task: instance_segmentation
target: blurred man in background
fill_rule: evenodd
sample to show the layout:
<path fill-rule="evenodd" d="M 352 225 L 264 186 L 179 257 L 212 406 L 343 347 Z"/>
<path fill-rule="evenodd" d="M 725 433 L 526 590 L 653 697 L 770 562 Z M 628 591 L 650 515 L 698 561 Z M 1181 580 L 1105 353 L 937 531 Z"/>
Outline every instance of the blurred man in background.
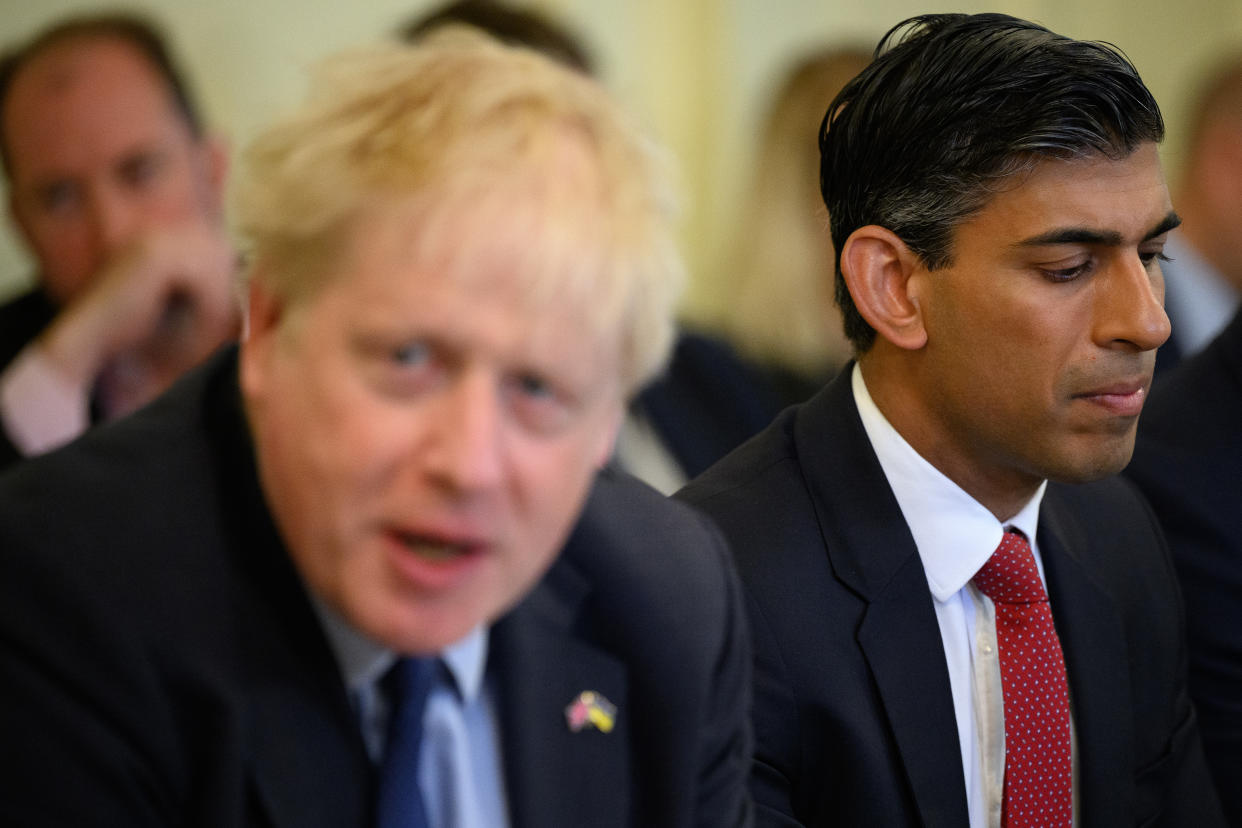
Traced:
<path fill-rule="evenodd" d="M 1225 328 L 1242 298 L 1242 54 L 1222 63 L 1212 72 L 1194 99 L 1185 158 L 1173 204 L 1184 222 L 1170 237 L 1165 253 L 1168 260 L 1162 265 L 1166 279 L 1165 307 L 1173 327 L 1169 341 L 1158 351 L 1157 372 L 1161 372 L 1202 349 Z"/>
<path fill-rule="evenodd" d="M 126 15 L 74 18 L 49 29 L 0 59 L 0 156 L 7 179 L 10 214 L 37 264 L 36 288 L 0 308 L 0 464 L 45 451 L 78 436 L 94 420 L 116 417 L 143 405 L 236 332 L 238 315 L 232 280 L 236 257 L 225 235 L 221 206 L 226 168 L 224 148 L 207 136 L 186 84 L 159 32 L 145 21 Z"/>
<path fill-rule="evenodd" d="M 1198 102 L 1184 180 L 1175 205 L 1185 221 L 1166 246 L 1166 308 L 1174 325 L 1170 343 L 1161 348 L 1158 364 L 1163 364 L 1140 423 L 1134 458 L 1126 470 L 1151 502 L 1167 537 L 1185 599 L 1189 663 L 1189 688 L 1202 724 L 1204 750 L 1231 825 L 1242 826 L 1242 644 L 1242 537 L 1235 514 L 1242 497 L 1242 309 L 1233 310 L 1242 291 L 1242 56 L 1235 56 L 1213 74 Z"/>

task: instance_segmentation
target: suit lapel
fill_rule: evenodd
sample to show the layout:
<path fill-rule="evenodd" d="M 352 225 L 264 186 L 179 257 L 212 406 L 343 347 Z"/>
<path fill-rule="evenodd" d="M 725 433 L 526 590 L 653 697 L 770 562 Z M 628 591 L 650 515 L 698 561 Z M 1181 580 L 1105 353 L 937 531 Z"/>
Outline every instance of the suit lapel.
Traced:
<path fill-rule="evenodd" d="M 248 713 L 248 760 L 255 787 L 253 809 L 265 815 L 265 820 L 277 828 L 314 828 L 364 824 L 369 813 L 373 772 L 347 705 L 339 705 L 332 698 L 316 698 L 308 692 L 307 677 L 295 677 L 291 680 L 275 680 L 252 689 Z"/>
<path fill-rule="evenodd" d="M 629 825 L 628 804 L 631 800 L 630 729 L 633 725 L 627 705 L 627 670 L 621 661 L 577 633 L 579 611 L 589 589 L 564 555 L 532 594 L 492 629 L 492 663 L 497 680 L 508 802 L 514 828 L 536 828 L 554 825 Z M 566 708 L 585 691 L 594 691 L 616 707 L 615 729 L 608 733 L 589 725 L 575 732 L 568 723 Z"/>
<path fill-rule="evenodd" d="M 247 757 L 255 783 L 256 806 L 277 828 L 305 828 L 363 824 L 369 820 L 374 773 L 336 661 L 312 607 L 273 530 L 266 548 L 249 547 L 245 553 L 257 586 L 243 645 Z"/>
<path fill-rule="evenodd" d="M 1039 541 L 1054 619 L 1066 661 L 1074 720 L 1079 780 L 1079 824 L 1095 826 L 1120 825 L 1114 815 L 1133 813 L 1133 802 L 1118 802 L 1119 791 L 1132 793 L 1132 751 L 1130 674 L 1123 625 L 1111 597 L 1093 580 L 1089 568 L 1090 545 L 1088 532 L 1057 505 L 1058 491 L 1050 486 L 1041 510 Z"/>
<path fill-rule="evenodd" d="M 851 367 L 847 367 L 829 387 L 806 404 L 795 427 L 795 439 L 830 561 L 837 578 L 869 602 L 856 637 L 873 677 L 924 826 L 956 828 L 967 823 L 966 789 L 949 678 L 932 597 L 916 546 L 859 419 L 850 384 Z"/>

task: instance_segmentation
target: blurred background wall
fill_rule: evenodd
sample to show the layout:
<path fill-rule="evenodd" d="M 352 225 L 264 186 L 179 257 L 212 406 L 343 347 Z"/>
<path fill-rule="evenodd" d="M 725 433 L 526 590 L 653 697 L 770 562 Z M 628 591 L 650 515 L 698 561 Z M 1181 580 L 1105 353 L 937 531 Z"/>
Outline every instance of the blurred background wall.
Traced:
<path fill-rule="evenodd" d="M 1160 102 L 1171 130 L 1163 150 L 1170 175 L 1175 175 L 1183 135 L 1180 127 L 1186 94 L 1213 60 L 1229 49 L 1242 47 L 1242 0 L 1089 0 L 1011 0 L 936 8 L 914 0 L 518 0 L 563 21 L 583 39 L 597 60 L 603 79 L 677 155 L 685 197 L 684 248 L 694 278 L 686 309 L 691 318 L 713 311 L 713 273 L 720 268 L 752 157 L 756 128 L 772 89 L 789 62 L 811 49 L 841 42 L 872 45 L 890 25 L 908 16 L 928 11 L 1002 11 L 1031 19 L 1073 37 L 1109 40 L 1128 53 Z M 439 3 L 422 0 L 147 0 L 123 5 L 149 14 L 168 30 L 199 93 L 208 121 L 238 149 L 277 111 L 288 107 L 302 95 L 305 67 L 318 57 L 348 45 L 382 37 L 415 14 Z M 6 46 L 65 14 L 102 7 L 88 0 L 0 0 L 0 40 Z M 30 263 L 6 224 L 0 231 L 0 299 L 29 283 Z"/>

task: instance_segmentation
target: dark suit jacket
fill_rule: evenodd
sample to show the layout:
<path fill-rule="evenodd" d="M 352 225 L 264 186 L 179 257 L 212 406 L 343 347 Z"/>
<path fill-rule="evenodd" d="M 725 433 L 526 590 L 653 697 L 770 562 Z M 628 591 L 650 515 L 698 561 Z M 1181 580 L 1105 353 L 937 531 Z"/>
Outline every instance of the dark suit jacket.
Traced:
<path fill-rule="evenodd" d="M 947 667 L 930 591 L 916 547 L 858 417 L 847 370 L 804 406 L 785 411 L 768 429 L 727 457 L 678 495 L 709 513 L 725 531 L 735 554 L 748 604 L 756 655 L 754 711 L 756 754 L 752 780 L 758 824 L 961 828 L 968 823 L 966 792 Z M 1038 538 L 1069 676 L 1077 737 L 1081 826 L 1144 826 L 1219 825 L 1218 807 L 1206 776 L 1195 718 L 1186 693 L 1181 610 L 1168 559 L 1149 510 L 1130 488 L 1115 479 L 1079 487 L 1050 486 L 1043 501 Z"/>
<path fill-rule="evenodd" d="M 1145 492 L 1165 530 L 1186 600 L 1188 629 L 1190 691 L 1199 712 L 1205 751 L 1229 818 L 1234 825 L 1242 826 L 1242 527 L 1237 516 L 1242 504 L 1242 314 L 1242 310 L 1205 350 L 1183 362 L 1178 369 L 1156 383 L 1140 422 L 1136 453 L 1126 472 Z"/>
<path fill-rule="evenodd" d="M 681 332 L 666 370 L 642 390 L 633 404 L 649 421 L 662 443 L 688 478 L 695 476 L 770 423 L 783 406 L 783 400 L 757 367 L 746 362 L 726 343 L 719 339 L 691 332 Z"/>
<path fill-rule="evenodd" d="M 332 653 L 262 500 L 238 400 L 235 357 L 231 348 L 138 415 L 99 427 L 72 446 L 19 465 L 0 480 L 0 741 L 11 758 L 0 778 L 0 809 L 7 824 L 27 826 L 279 826 L 305 828 L 369 825 L 373 774 Z M 747 823 L 749 650 L 738 589 L 718 534 L 705 519 L 625 476 L 602 476 L 561 558 L 527 599 L 492 627 L 492 644 L 508 797 L 514 826 L 731 826 Z M 619 708 L 614 732 L 568 731 L 564 709 L 582 690 L 598 690 Z"/>
<path fill-rule="evenodd" d="M 55 309 L 49 298 L 41 290 L 35 289 L 19 296 L 0 306 L 0 371 L 4 370 L 14 358 L 50 324 L 55 314 Z M 0 470 L 19 460 L 22 456 L 6 433 L 0 421 Z"/>

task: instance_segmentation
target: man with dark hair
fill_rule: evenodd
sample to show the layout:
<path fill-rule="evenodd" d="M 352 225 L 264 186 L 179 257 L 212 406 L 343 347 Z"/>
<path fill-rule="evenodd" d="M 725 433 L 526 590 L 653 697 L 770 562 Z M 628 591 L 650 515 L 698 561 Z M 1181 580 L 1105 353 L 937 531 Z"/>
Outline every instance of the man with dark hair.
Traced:
<path fill-rule="evenodd" d="M 399 36 L 406 41 L 413 42 L 446 25 L 454 24 L 471 26 L 484 32 L 507 44 L 531 48 L 589 76 L 594 73 L 593 62 L 588 50 L 572 33 L 554 20 L 531 9 L 513 7 L 495 0 L 451 0 L 446 3 L 410 21 L 400 29 Z"/>
<path fill-rule="evenodd" d="M 206 136 L 187 87 L 158 31 L 144 20 L 123 14 L 74 18 L 50 28 L 0 60 L 0 156 L 8 182 L 9 209 L 38 266 L 37 287 L 0 308 L 0 466 L 54 447 L 80 434 L 92 420 L 124 414 L 145 403 L 236 331 L 238 317 L 232 282 L 235 256 L 225 235 L 221 208 L 226 157 L 220 144 Z"/>
<path fill-rule="evenodd" d="M 762 824 L 923 826 L 1220 825 L 1219 805 L 1206 773 L 1195 715 L 1187 695 L 1181 607 L 1165 543 L 1144 500 L 1114 475 L 1129 459 L 1157 348 L 1168 336 L 1159 260 L 1167 232 L 1177 225 L 1156 153 L 1164 127 L 1156 104 L 1131 65 L 1111 46 L 1072 40 L 1008 15 L 926 15 L 899 24 L 882 39 L 876 59 L 830 103 L 821 138 L 821 183 L 837 253 L 837 293 L 858 361 L 807 403 L 780 416 L 770 428 L 710 470 L 680 494 L 713 516 L 729 536 L 748 594 L 756 654 L 753 788 Z"/>

